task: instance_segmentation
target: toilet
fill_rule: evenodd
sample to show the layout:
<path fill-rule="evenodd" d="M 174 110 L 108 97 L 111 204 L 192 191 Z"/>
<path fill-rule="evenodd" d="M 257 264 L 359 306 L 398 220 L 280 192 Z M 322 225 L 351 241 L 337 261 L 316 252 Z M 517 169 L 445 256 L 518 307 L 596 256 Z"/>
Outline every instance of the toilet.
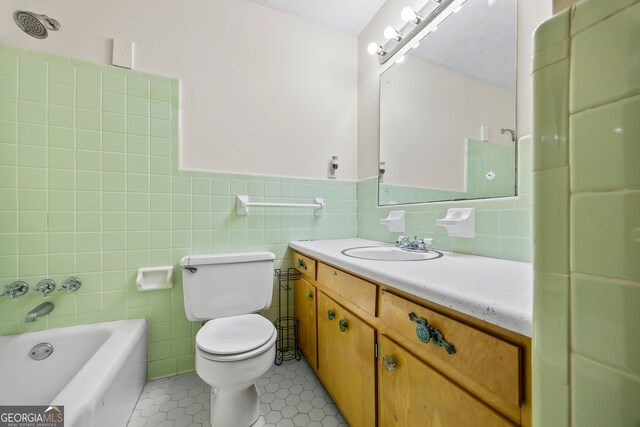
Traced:
<path fill-rule="evenodd" d="M 259 416 L 259 400 L 255 384 L 258 378 L 265 374 L 274 363 L 277 333 L 273 323 L 256 313 L 269 307 L 272 302 L 274 253 L 266 252 L 246 253 L 218 254 L 182 257 L 180 263 L 183 273 L 184 304 L 187 318 L 192 321 L 207 321 L 196 335 L 195 356 L 195 369 L 200 378 L 211 386 L 211 404 L 210 419 L 212 427 L 248 427 L 255 423 Z"/>

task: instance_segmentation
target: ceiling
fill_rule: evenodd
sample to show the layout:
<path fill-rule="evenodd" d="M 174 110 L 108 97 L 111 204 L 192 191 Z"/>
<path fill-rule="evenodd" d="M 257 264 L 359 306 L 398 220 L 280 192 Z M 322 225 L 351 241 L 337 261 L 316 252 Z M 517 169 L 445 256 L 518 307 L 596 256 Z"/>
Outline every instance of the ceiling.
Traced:
<path fill-rule="evenodd" d="M 439 27 L 437 31 L 428 34 L 420 43 L 419 47 L 411 51 L 412 54 L 426 61 L 514 92 L 516 88 L 516 0 L 498 0 L 494 2 L 486 0 L 468 0 L 457 13 L 451 14 Z"/>
<path fill-rule="evenodd" d="M 293 14 L 317 23 L 341 29 L 355 35 L 359 35 L 383 4 L 386 0 L 253 0 L 261 4 Z"/>
<path fill-rule="evenodd" d="M 417 49 L 411 50 L 413 55 L 432 63 L 511 91 L 515 91 L 516 81 L 516 0 L 468 0 L 458 13 L 450 15 L 435 33 L 428 34 Z M 314 22 L 343 30 L 355 35 L 359 35 L 386 0 L 252 0 L 266 6 L 299 16 Z"/>

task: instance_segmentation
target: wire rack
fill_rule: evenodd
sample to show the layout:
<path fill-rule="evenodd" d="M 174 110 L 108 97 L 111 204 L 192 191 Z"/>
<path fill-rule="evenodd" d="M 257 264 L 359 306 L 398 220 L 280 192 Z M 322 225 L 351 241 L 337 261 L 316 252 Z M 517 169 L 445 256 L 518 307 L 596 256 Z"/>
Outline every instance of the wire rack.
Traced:
<path fill-rule="evenodd" d="M 300 274 L 295 268 L 289 268 L 285 273 L 280 269 L 275 269 L 274 276 L 278 282 L 278 317 L 274 322 L 278 335 L 276 345 L 275 365 L 280 365 L 283 361 L 295 359 L 300 361 L 301 357 L 297 344 L 298 330 L 298 325 L 294 315 L 290 311 L 290 296 L 292 289 L 292 285 L 294 281 L 300 279 Z"/>

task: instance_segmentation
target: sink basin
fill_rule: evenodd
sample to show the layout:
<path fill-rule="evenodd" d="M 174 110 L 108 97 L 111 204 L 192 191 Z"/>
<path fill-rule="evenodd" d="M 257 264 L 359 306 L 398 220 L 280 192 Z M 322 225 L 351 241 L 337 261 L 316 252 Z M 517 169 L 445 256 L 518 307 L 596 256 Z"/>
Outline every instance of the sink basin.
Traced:
<path fill-rule="evenodd" d="M 414 252 L 403 250 L 393 246 L 367 246 L 365 247 L 358 247 L 346 249 L 341 252 L 344 255 L 355 258 L 380 261 L 424 261 L 438 258 L 443 256 L 442 253 L 434 250 L 430 250 L 427 252 Z"/>

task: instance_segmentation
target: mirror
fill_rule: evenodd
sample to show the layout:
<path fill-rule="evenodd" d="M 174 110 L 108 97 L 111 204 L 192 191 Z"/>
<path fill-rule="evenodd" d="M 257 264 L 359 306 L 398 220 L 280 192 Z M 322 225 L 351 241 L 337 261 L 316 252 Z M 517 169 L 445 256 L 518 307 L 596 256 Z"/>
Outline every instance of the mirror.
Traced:
<path fill-rule="evenodd" d="M 516 0 L 467 0 L 453 12 L 442 22 L 419 41 L 410 41 L 413 48 L 406 53 L 402 61 L 397 61 L 380 76 L 380 146 L 379 205 L 385 205 L 514 196 L 516 192 L 516 143 L 515 139 L 516 93 Z"/>

